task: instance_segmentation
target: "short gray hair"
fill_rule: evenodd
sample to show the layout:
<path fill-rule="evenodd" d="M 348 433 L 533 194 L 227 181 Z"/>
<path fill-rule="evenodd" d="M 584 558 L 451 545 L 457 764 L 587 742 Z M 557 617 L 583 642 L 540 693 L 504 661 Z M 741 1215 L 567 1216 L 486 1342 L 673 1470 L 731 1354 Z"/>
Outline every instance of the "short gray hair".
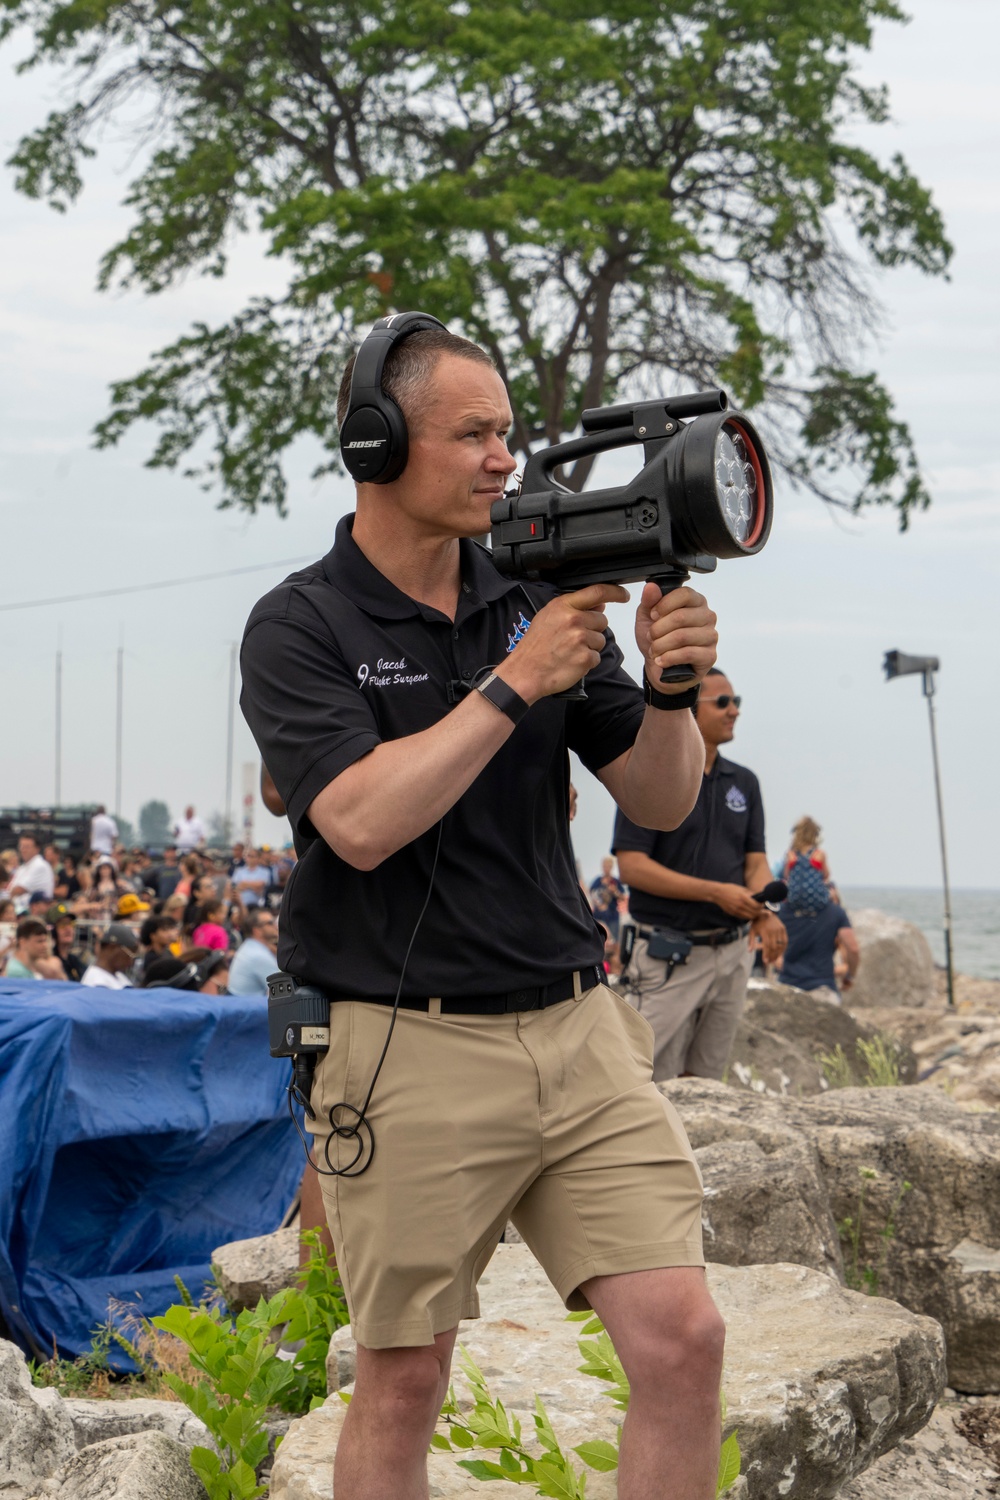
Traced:
<path fill-rule="evenodd" d="M 382 390 L 399 405 L 410 427 L 417 422 L 424 409 L 425 387 L 440 357 L 449 354 L 481 364 L 496 371 L 496 363 L 489 353 L 473 342 L 444 330 L 430 329 L 419 331 L 406 337 L 389 352 L 384 365 L 381 384 Z M 349 406 L 352 377 L 357 355 L 356 350 L 349 359 L 340 385 L 337 407 L 338 425 L 343 426 Z"/>

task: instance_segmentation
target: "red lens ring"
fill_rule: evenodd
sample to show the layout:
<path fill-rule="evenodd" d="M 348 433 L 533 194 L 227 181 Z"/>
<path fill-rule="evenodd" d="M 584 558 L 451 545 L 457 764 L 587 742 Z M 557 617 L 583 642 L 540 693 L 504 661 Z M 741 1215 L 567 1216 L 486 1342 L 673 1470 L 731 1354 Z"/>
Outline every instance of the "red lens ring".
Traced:
<path fill-rule="evenodd" d="M 766 517 L 767 500 L 763 473 L 753 440 L 741 423 L 728 417 L 723 424 L 723 428 L 734 429 L 742 437 L 753 466 L 757 483 L 757 492 L 758 502 L 753 531 L 746 541 L 739 544 L 748 552 L 752 549 L 759 539 L 763 531 Z"/>

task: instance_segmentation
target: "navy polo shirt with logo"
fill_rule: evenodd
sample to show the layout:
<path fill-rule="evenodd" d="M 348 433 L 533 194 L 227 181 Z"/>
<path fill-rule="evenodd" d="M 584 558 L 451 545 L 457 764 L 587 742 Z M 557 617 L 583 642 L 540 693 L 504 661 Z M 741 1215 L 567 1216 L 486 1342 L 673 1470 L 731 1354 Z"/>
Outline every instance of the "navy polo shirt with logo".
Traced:
<path fill-rule="evenodd" d="M 461 587 L 455 621 L 402 593 L 369 562 L 351 536 L 352 517 L 343 519 L 328 556 L 290 577 L 259 601 L 249 619 L 243 641 L 241 707 L 287 809 L 300 858 L 290 876 L 282 905 L 278 959 L 282 968 L 336 996 L 389 999 L 395 994 L 410 938 L 427 894 L 437 840 L 437 825 L 368 872 L 345 863 L 317 834 L 308 817 L 308 805 L 336 776 L 382 742 L 418 733 L 444 718 L 481 669 L 501 663 L 554 592 L 549 586 L 506 580 L 495 570 L 487 550 L 470 541 L 461 541 Z M 641 690 L 623 669 L 621 653 L 609 631 L 600 663 L 586 678 L 586 700 L 576 702 L 548 697 L 536 702 L 458 802 L 445 814 L 433 891 L 406 969 L 403 995 L 460 998 L 540 985 L 603 959 L 603 936 L 578 885 L 568 827 L 569 748 L 594 772 L 616 759 L 633 745 L 644 713 Z"/>
<path fill-rule="evenodd" d="M 704 777 L 695 808 L 678 828 L 668 833 L 640 828 L 619 812 L 616 819 L 612 847 L 615 855 L 627 850 L 641 852 L 677 873 L 719 882 L 743 885 L 745 855 L 765 851 L 763 807 L 757 777 L 750 771 L 717 755 L 711 771 Z M 630 914 L 638 924 L 665 926 L 687 932 L 739 926 L 739 921 L 714 903 L 673 900 L 631 888 L 629 903 Z"/>

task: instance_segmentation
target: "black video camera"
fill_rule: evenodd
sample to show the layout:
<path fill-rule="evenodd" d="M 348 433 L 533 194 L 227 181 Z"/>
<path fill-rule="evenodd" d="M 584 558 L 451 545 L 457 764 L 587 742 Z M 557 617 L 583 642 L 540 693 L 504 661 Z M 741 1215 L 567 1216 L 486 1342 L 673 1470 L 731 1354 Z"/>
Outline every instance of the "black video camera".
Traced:
<path fill-rule="evenodd" d="M 280 971 L 267 976 L 269 1048 L 272 1057 L 289 1057 L 293 1059 L 293 1094 L 312 1117 L 309 1097 L 317 1057 L 328 1050 L 330 1039 L 330 1003 L 324 994 L 313 986 L 299 983 L 288 973 Z"/>
<path fill-rule="evenodd" d="M 492 561 L 505 576 L 548 582 L 568 591 L 597 582 L 656 581 L 664 594 L 686 582 L 691 572 L 711 573 L 720 558 L 751 556 L 760 551 L 769 536 L 773 510 L 771 471 L 759 435 L 744 414 L 729 411 L 727 393 L 717 390 L 656 401 L 585 410 L 582 419 L 584 436 L 542 449 L 528 459 L 520 487 L 494 503 L 491 512 Z M 624 486 L 576 493 L 554 480 L 554 472 L 571 461 L 637 443 L 643 444 L 644 465 L 638 474 Z M 688 667 L 666 668 L 662 680 L 679 683 L 693 675 Z"/>

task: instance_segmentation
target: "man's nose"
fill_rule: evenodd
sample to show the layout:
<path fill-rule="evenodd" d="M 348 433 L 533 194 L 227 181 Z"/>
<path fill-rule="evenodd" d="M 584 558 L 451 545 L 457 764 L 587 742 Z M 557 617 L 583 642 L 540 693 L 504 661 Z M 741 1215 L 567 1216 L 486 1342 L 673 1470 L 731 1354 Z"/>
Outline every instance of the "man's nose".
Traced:
<path fill-rule="evenodd" d="M 491 471 L 506 474 L 512 473 L 517 468 L 517 460 L 503 441 L 497 440 L 487 457 L 486 464 Z"/>

